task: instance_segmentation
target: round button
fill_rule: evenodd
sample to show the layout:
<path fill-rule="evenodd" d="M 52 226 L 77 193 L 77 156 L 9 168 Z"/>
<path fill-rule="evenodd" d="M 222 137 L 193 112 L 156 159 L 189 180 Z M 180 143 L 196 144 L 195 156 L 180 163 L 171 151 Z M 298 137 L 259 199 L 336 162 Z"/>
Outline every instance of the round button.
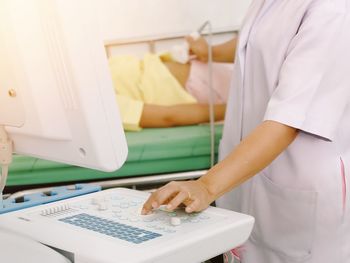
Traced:
<path fill-rule="evenodd" d="M 172 217 L 170 220 L 171 225 L 176 226 L 182 225 L 181 224 L 181 218 L 177 217 Z"/>
<path fill-rule="evenodd" d="M 94 197 L 91 202 L 92 204 L 97 205 L 103 202 L 105 200 L 103 198 L 99 197 Z"/>
<path fill-rule="evenodd" d="M 143 217 L 142 220 L 144 222 L 152 222 L 155 220 L 151 217 Z"/>
<path fill-rule="evenodd" d="M 175 212 L 172 212 L 168 213 L 169 218 L 170 217 L 174 217 L 177 216 L 177 213 Z"/>
<path fill-rule="evenodd" d="M 103 203 L 98 204 L 98 210 L 103 211 L 108 210 L 108 205 L 106 203 L 102 202 Z"/>
<path fill-rule="evenodd" d="M 113 208 L 113 212 L 115 213 L 119 213 L 118 214 L 122 212 L 122 210 L 118 208 Z"/>
<path fill-rule="evenodd" d="M 120 206 L 120 208 L 124 209 L 129 208 L 129 204 L 127 203 L 121 203 Z"/>

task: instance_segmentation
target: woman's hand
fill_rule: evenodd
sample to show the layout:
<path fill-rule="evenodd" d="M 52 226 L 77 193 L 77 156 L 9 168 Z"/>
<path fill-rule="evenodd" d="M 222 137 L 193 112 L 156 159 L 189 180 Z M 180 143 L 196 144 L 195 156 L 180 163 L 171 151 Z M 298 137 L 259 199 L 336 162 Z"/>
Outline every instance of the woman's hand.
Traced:
<path fill-rule="evenodd" d="M 183 204 L 186 206 L 185 211 L 188 213 L 201 211 L 205 209 L 214 201 L 214 197 L 210 194 L 207 188 L 203 182 L 198 180 L 194 181 L 181 181 L 177 182 L 173 181 L 164 186 L 160 188 L 150 196 L 144 205 L 141 213 L 145 215 L 149 213 L 154 209 L 158 208 L 162 205 L 167 205 L 167 210 L 172 210 L 176 209 L 179 205 Z"/>
<path fill-rule="evenodd" d="M 213 61 L 218 62 L 233 63 L 234 61 L 237 42 L 237 38 L 235 37 L 228 41 L 221 44 L 212 46 L 212 51 Z M 202 37 L 195 40 L 189 36 L 185 38 L 189 44 L 190 54 L 195 55 L 197 59 L 203 62 L 208 62 L 208 54 L 209 46 L 206 40 Z"/>
<path fill-rule="evenodd" d="M 190 55 L 195 55 L 197 59 L 203 62 L 207 62 L 208 60 L 208 44 L 206 40 L 202 37 L 199 38 L 195 40 L 190 36 L 187 36 L 186 39 L 189 45 Z"/>

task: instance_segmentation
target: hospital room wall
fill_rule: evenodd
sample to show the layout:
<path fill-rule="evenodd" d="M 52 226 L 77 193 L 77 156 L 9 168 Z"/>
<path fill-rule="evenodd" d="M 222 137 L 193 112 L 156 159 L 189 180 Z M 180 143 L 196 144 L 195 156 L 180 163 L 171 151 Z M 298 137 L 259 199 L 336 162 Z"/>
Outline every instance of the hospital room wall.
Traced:
<path fill-rule="evenodd" d="M 184 41 L 182 36 L 187 35 L 195 30 L 207 20 L 211 21 L 213 28 L 213 32 L 223 32 L 230 31 L 231 33 L 222 33 L 218 34 L 213 37 L 213 43 L 220 43 L 233 37 L 232 31 L 238 30 L 246 12 L 251 0 L 146 0 L 100 0 L 96 6 L 97 13 L 103 39 L 107 43 L 129 43 L 115 46 L 109 46 L 108 51 L 108 56 L 113 56 L 123 54 L 133 54 L 141 57 L 149 51 L 150 46 L 144 42 L 140 42 L 132 44 L 135 40 L 152 40 L 169 37 L 180 36 L 176 39 L 157 41 L 154 42 L 154 52 L 162 52 L 167 50 L 176 44 L 180 44 Z"/>
<path fill-rule="evenodd" d="M 127 0 L 99 0 L 96 9 L 98 13 L 102 34 L 105 40 L 136 38 L 151 36 L 161 36 L 179 34 L 187 34 L 197 29 L 205 20 L 211 20 L 214 30 L 238 29 L 249 5 L 252 0 Z"/>

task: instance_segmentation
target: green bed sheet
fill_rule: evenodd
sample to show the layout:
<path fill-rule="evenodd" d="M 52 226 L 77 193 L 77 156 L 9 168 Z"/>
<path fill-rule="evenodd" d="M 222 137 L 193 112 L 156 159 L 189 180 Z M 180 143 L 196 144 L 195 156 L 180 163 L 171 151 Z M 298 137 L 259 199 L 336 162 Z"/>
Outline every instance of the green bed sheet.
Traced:
<path fill-rule="evenodd" d="M 209 167 L 210 163 L 210 129 L 209 125 L 201 125 L 197 126 L 191 126 L 170 128 L 148 129 L 144 129 L 139 132 L 127 132 L 126 134 L 129 150 L 127 161 L 118 171 L 108 173 L 40 159 L 15 154 L 13 162 L 10 167 L 9 175 L 7 183 L 8 186 L 14 186 L 37 185 L 59 183 L 67 183 L 107 179 L 114 179 L 126 177 L 196 170 L 205 169 Z M 216 154 L 222 133 L 222 125 L 216 125 L 215 131 L 216 145 Z"/>

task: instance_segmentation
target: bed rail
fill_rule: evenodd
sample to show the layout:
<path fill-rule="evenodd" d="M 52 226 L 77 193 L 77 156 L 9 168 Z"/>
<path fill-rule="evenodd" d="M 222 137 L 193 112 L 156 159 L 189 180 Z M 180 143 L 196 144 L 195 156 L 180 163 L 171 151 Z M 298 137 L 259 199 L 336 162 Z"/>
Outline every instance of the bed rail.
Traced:
<path fill-rule="evenodd" d="M 126 187 L 134 189 L 150 190 L 159 185 L 164 184 L 170 181 L 185 180 L 189 180 L 196 179 L 205 174 L 208 170 L 199 170 L 197 171 L 193 171 L 177 173 L 162 174 L 156 175 L 149 175 L 133 177 L 116 179 L 92 182 L 86 183 L 88 184 L 97 185 L 102 187 L 102 189 L 106 189 L 118 187 Z M 43 188 L 38 188 L 27 190 L 21 191 L 5 196 L 5 198 L 20 198 L 30 194 L 50 191 L 54 187 L 47 187 Z M 67 187 L 72 187 L 75 185 L 67 185 Z"/>
<path fill-rule="evenodd" d="M 183 41 L 184 37 L 188 35 L 188 31 L 187 33 L 179 33 L 155 36 L 147 36 L 131 38 L 120 39 L 116 39 L 108 40 L 104 42 L 107 57 L 110 57 L 112 54 L 112 50 L 121 47 L 143 45 L 147 46 L 146 52 L 154 53 L 158 51 L 157 49 L 157 45 L 163 43 L 169 42 L 170 43 L 178 41 Z M 214 40 L 221 37 L 230 37 L 234 36 L 237 32 L 237 28 L 225 28 L 223 29 L 216 29 L 213 33 Z M 204 32 L 203 33 L 204 36 L 208 35 L 208 33 Z"/>

